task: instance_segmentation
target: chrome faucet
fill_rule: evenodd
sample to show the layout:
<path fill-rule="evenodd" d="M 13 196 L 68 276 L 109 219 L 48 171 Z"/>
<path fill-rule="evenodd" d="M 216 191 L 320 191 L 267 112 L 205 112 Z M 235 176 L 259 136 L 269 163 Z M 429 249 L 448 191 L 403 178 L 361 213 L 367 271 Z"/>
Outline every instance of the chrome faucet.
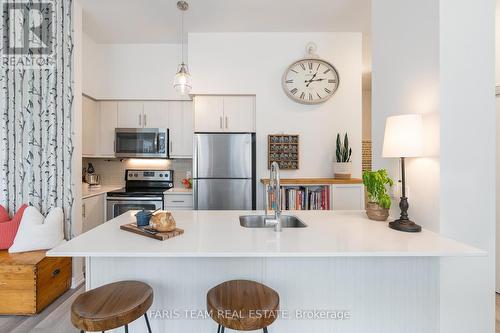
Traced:
<path fill-rule="evenodd" d="M 281 198 L 280 181 L 280 177 L 279 166 L 277 162 L 272 162 L 270 170 L 270 180 L 268 189 L 270 193 L 274 193 L 274 202 L 271 202 L 271 205 L 274 205 L 274 219 L 266 219 L 266 224 L 274 225 L 274 229 L 277 233 L 282 231 L 281 218 Z"/>

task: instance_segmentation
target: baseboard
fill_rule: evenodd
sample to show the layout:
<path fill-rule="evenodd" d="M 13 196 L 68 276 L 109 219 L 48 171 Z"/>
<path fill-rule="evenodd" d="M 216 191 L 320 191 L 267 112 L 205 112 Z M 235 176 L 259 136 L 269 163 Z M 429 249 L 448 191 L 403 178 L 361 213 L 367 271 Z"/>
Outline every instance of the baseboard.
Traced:
<path fill-rule="evenodd" d="M 82 274 L 76 277 L 72 277 L 71 284 L 71 289 L 73 289 L 77 288 L 82 285 L 85 281 L 84 275 Z"/>

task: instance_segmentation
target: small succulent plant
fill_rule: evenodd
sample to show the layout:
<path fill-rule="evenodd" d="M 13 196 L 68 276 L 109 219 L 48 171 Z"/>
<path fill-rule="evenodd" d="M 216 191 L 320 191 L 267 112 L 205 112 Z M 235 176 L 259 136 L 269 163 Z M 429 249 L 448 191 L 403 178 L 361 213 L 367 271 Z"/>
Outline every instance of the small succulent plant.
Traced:
<path fill-rule="evenodd" d="M 340 134 L 337 134 L 336 143 L 336 159 L 337 163 L 345 163 L 350 162 L 351 154 L 352 156 L 352 148 L 349 147 L 349 142 L 347 133 L 346 132 L 343 142 L 342 142 L 340 138 Z"/>

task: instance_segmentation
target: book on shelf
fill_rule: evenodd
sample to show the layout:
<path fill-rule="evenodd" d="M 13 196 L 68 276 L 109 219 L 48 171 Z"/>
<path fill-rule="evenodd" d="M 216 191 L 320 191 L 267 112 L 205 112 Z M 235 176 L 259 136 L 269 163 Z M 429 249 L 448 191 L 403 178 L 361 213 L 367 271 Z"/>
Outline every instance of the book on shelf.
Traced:
<path fill-rule="evenodd" d="M 330 210 L 330 186 L 282 186 L 280 190 L 281 198 L 281 210 Z M 268 207 L 271 209 L 275 209 L 274 201 L 275 193 L 269 193 L 268 198 Z"/>

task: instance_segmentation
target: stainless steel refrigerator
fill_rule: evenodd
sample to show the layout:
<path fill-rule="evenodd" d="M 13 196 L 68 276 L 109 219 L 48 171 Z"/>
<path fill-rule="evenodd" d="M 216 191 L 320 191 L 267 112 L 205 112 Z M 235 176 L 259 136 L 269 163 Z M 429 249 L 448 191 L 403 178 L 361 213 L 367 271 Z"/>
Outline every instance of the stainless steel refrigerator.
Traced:
<path fill-rule="evenodd" d="M 255 210 L 256 202 L 255 139 L 255 134 L 251 133 L 195 133 L 194 138 L 193 167 L 193 196 L 195 209 L 200 210 Z"/>

